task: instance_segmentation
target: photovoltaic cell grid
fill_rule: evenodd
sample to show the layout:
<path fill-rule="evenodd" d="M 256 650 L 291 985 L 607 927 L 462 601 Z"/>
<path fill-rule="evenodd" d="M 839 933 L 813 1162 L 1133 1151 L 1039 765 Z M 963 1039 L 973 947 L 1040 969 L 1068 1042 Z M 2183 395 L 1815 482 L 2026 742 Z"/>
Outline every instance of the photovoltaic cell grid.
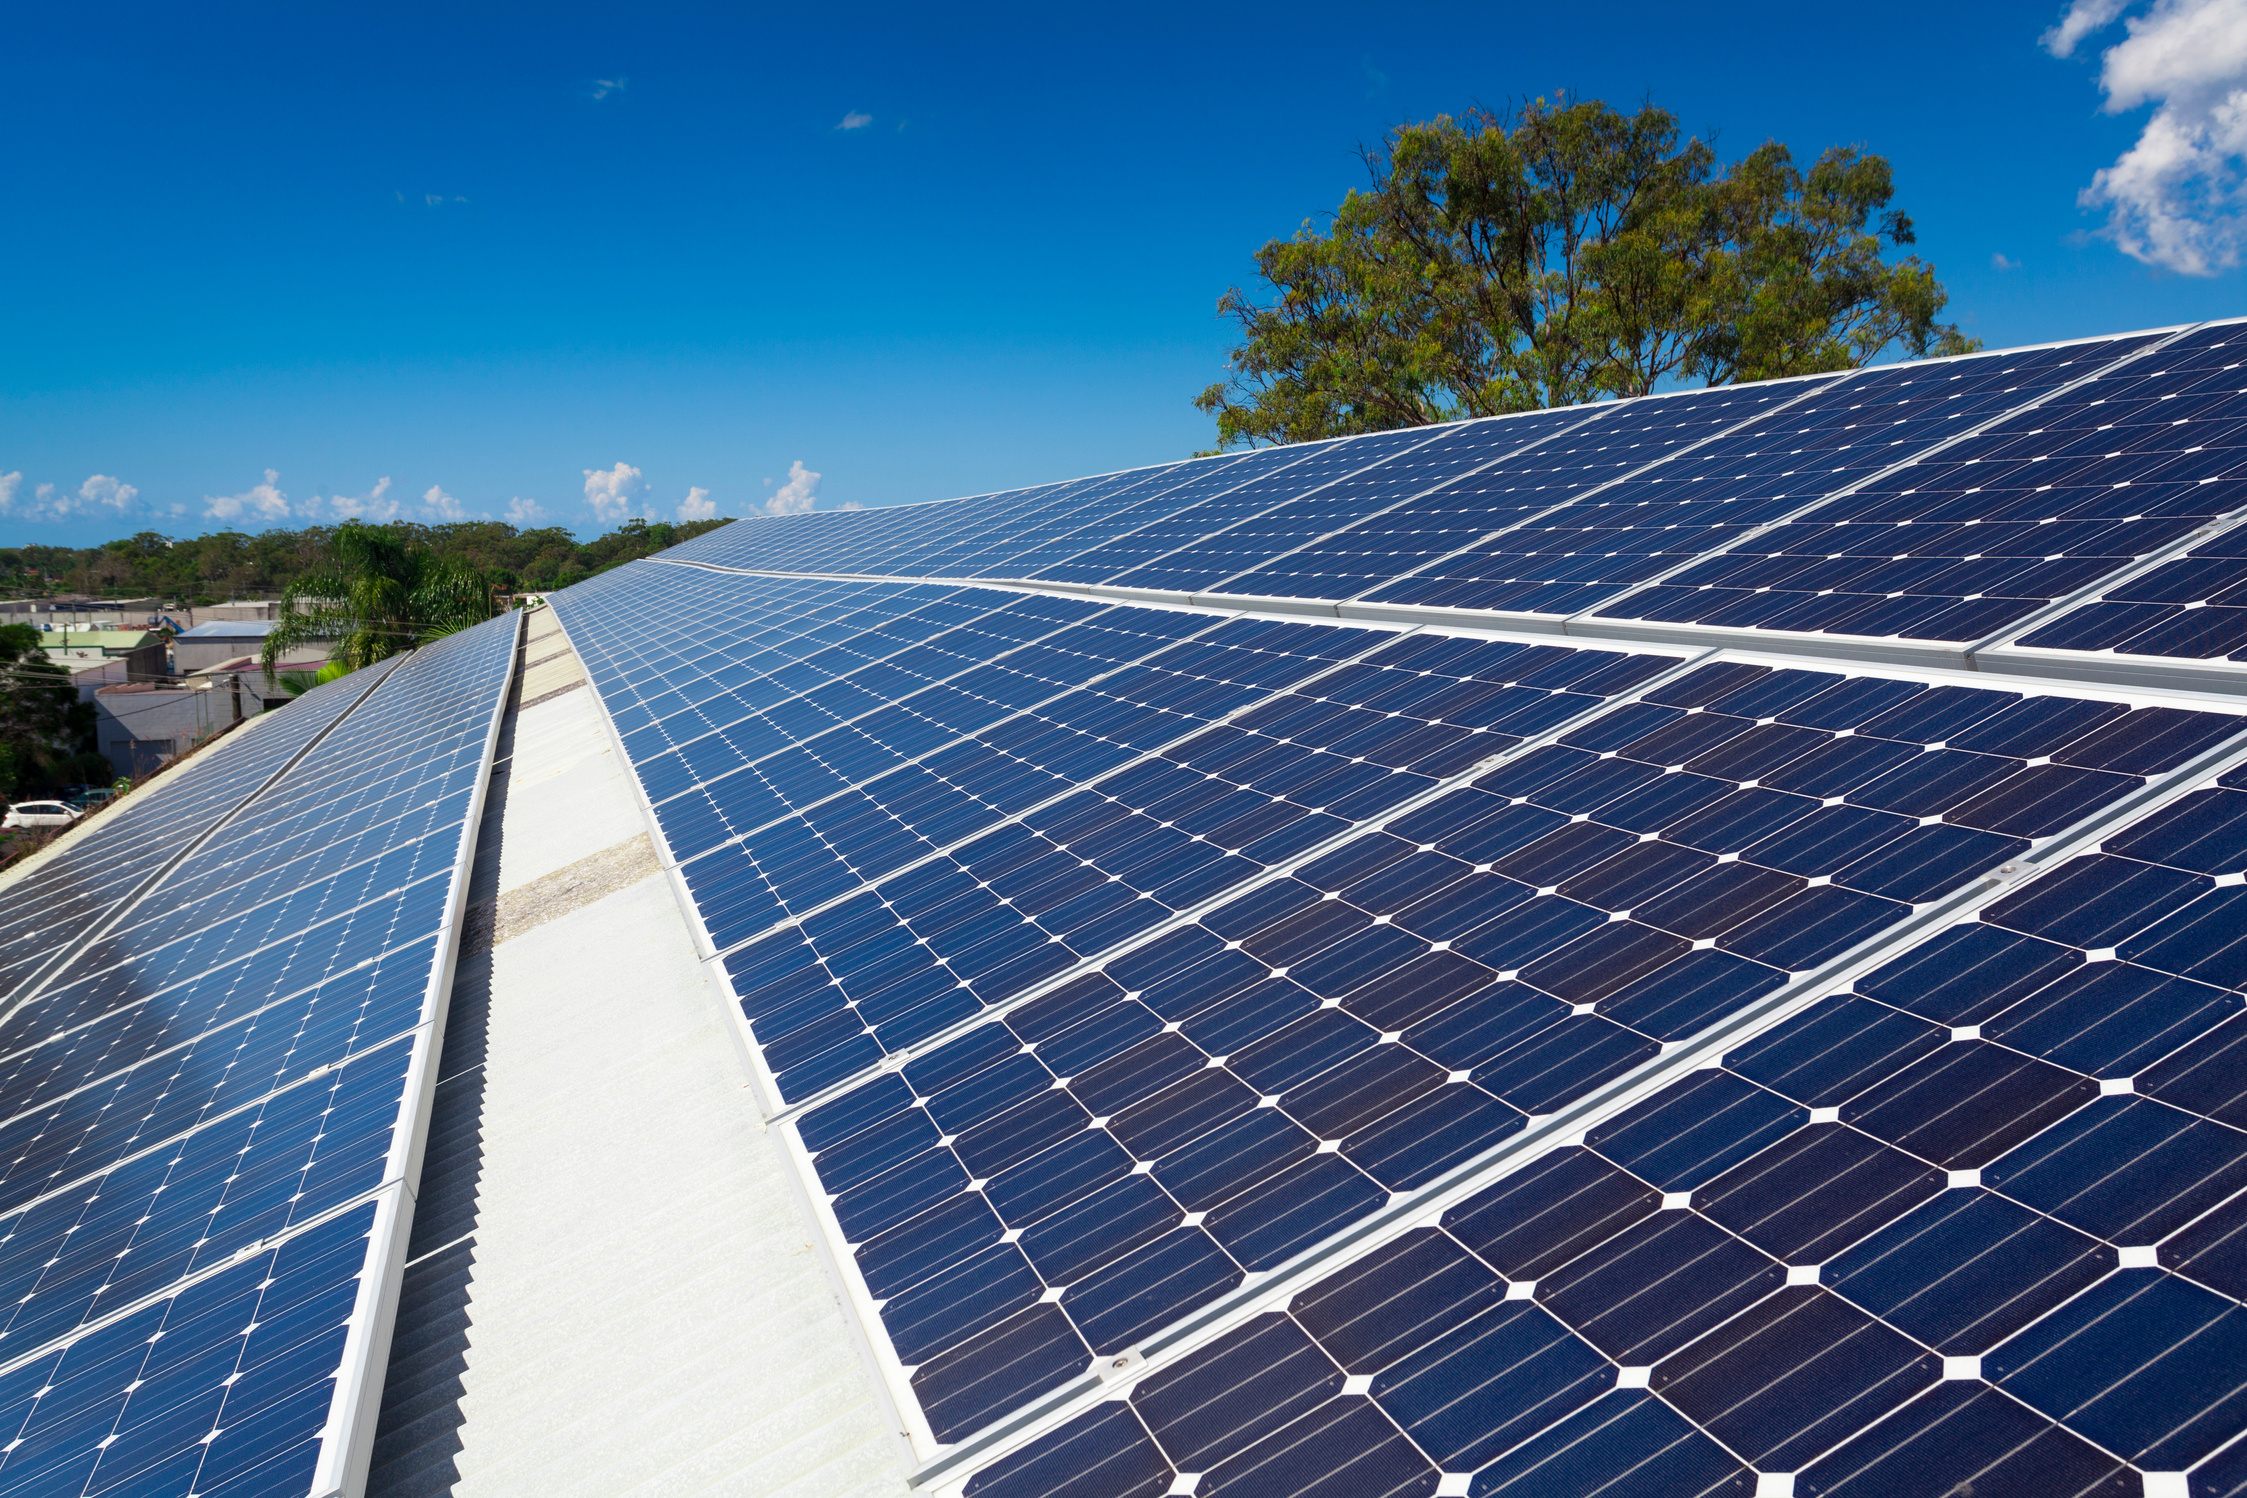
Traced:
<path fill-rule="evenodd" d="M 873 554 L 886 560 L 876 571 L 943 577 L 970 578 L 1009 571 L 1006 560 L 1036 551 L 1126 505 L 1151 499 L 1175 485 L 1190 467 L 1196 478 L 1217 468 L 1172 464 L 1025 491 L 1011 491 L 978 499 L 955 516 L 934 505 L 899 526 L 896 514 L 873 511 L 881 537 Z M 798 533 L 806 543 L 840 548 L 820 555 L 836 560 L 853 560 L 861 554 L 855 543 L 831 536 L 815 542 L 816 528 Z M 1219 460 L 1228 468 L 1240 459 Z"/>
<path fill-rule="evenodd" d="M 1446 427 L 1422 444 L 1311 494 L 1295 497 L 1222 531 L 1202 535 L 1170 554 L 1106 579 L 1119 585 L 1191 592 L 1225 588 L 1244 593 L 1295 593 L 1299 588 L 1260 582 L 1284 570 L 1280 560 L 1306 556 L 1321 566 L 1319 547 L 1343 534 L 1381 527 L 1385 518 L 1401 517 L 1422 545 L 1441 535 L 1443 501 L 1434 497 L 1464 487 L 1455 503 L 1460 512 L 1477 507 L 1477 497 L 1499 488 L 1499 477 L 1511 477 L 1531 509 L 1559 502 L 1554 483 L 1577 485 L 1597 481 L 1574 471 L 1568 462 L 1538 461 L 1536 452 L 1597 417 L 1582 410 L 1566 410 Z"/>
<path fill-rule="evenodd" d="M 1494 1495 L 1747 1493 L 1759 1474 L 1791 1473 L 1796 1494 L 2237 1492 L 2247 1480 L 2240 1391 L 2247 1383 L 2247 999 L 2247 927 L 2239 912 L 2247 863 L 2247 775 L 2236 770 L 2051 871 L 1620 1116 L 1350 1265 L 970 1480 L 978 1498 L 1156 1494 L 1195 1472 L 1194 1493 L 1410 1494 L 1450 1490 Z M 2173 1490 L 2138 1474 L 2190 1474 Z"/>
<path fill-rule="evenodd" d="M 1058 505 L 1080 490 L 1055 539 L 968 567 L 959 537 L 986 514 L 1003 526 L 1041 510 L 1017 497 L 912 507 L 826 529 L 822 571 L 930 577 L 974 575 L 1290 597 L 1970 642 L 2002 629 L 2234 508 L 2225 452 L 2240 393 L 2224 384 L 2238 331 L 2225 324 L 2161 342 L 2148 334 L 1526 416 L 1254 454 L 1162 470 L 1160 491 L 1128 504 L 1099 497 L 1105 487 L 1141 495 L 1158 481 L 1130 474 L 1047 491 Z M 681 558 L 785 570 L 820 531 L 803 516 L 790 529 L 765 520 L 689 543 Z M 1876 476 L 1924 453 L 1900 474 Z"/>
<path fill-rule="evenodd" d="M 809 1083 L 832 1083 L 1145 932 L 1345 833 L 1555 722 L 1597 705 L 1602 694 L 1668 665 L 1670 660 L 1428 637 L 1385 644 L 1343 670 L 1265 698 L 1220 727 L 1194 726 L 1110 777 L 1044 797 L 1015 819 L 727 957 L 725 966 L 785 1096 L 805 1095 L 790 1073 L 817 1057 Z M 1413 687 L 1442 689 L 1417 714 L 1355 704 L 1400 676 Z"/>
<path fill-rule="evenodd" d="M 787 572 L 970 577 L 1010 575 L 1074 555 L 1269 472 L 1301 462 L 1304 447 L 1238 454 L 950 504 L 855 512 L 846 526 L 785 525 L 744 551 L 718 539 L 683 555 L 698 561 Z M 918 564 L 938 556 L 953 557 L 957 571 L 921 572 Z M 983 543 L 960 553 L 953 552 L 969 536 Z"/>
<path fill-rule="evenodd" d="M 786 803 L 757 804 L 751 787 L 771 779 L 816 799 L 912 758 L 920 739 L 903 726 L 909 716 L 940 727 L 961 700 L 987 690 L 999 674 L 1035 675 L 1041 662 L 1057 662 L 1100 640 L 1102 625 L 1062 632 L 1098 613 L 1098 605 L 975 590 L 924 605 L 913 613 L 807 657 L 796 670 L 780 670 L 714 704 L 698 704 L 639 734 L 629 745 L 650 797 L 664 803 L 683 791 L 705 789 L 737 829 L 758 826 L 787 810 Z M 791 765 L 809 763 L 799 746 L 816 745 L 809 755 L 836 765 L 845 778 L 803 781 Z M 1086 659 L 1112 661 L 1105 652 Z M 743 701 L 754 692 L 758 706 Z M 735 775 L 739 784 L 719 786 Z"/>
<path fill-rule="evenodd" d="M 2023 647 L 2073 651 L 2111 651 L 2115 654 L 2205 660 L 2247 658 L 2247 549 L 2247 532 L 2232 528 L 2216 538 L 2117 585 L 2044 626 L 2025 632 L 2015 643 Z"/>
<path fill-rule="evenodd" d="M 1165 559 L 1211 535 L 1239 525 L 1306 494 L 1323 493 L 1376 465 L 1383 467 L 1424 446 L 1436 435 L 1424 430 L 1406 429 L 1340 442 L 1292 449 L 1296 460 L 1228 485 L 1224 480 L 1239 474 L 1237 467 L 1219 471 L 1208 485 L 1185 483 L 1152 502 L 1172 511 L 1062 560 L 1040 565 L 1037 552 L 1020 561 L 1036 576 L 1054 581 L 1103 582 L 1119 575 L 1142 575 L 1151 579 L 1142 585 L 1158 587 Z M 1188 507 L 1172 509 L 1188 497 L 1195 501 Z M 1120 518 L 1128 521 L 1139 512 L 1126 510 Z M 1062 544 L 1071 545 L 1080 537 L 1063 537 Z"/>
<path fill-rule="evenodd" d="M 153 1301 L 83 1336 L 0 1373 L 0 1425 L 12 1433 L 0 1462 L 0 1491 L 25 1494 L 120 1492 L 242 1498 L 305 1494 L 315 1480 L 338 1369 L 375 1241 L 378 1207 L 367 1203 Z"/>
<path fill-rule="evenodd" d="M 380 1270 L 369 1249 L 380 1201 L 392 1199 L 429 1057 L 446 920 L 515 642 L 512 616 L 422 649 L 396 666 L 278 783 L 250 803 L 0 1027 L 0 1435 L 0 1491 L 306 1492 L 314 1481 L 363 1278 Z M 209 752 L 223 771 L 231 742 Z"/>
<path fill-rule="evenodd" d="M 25 985 L 50 965 L 73 937 L 114 910 L 152 872 L 143 851 L 150 847 L 175 849 L 225 816 L 327 728 L 395 664 L 388 661 L 351 679 L 318 686 L 291 705 L 303 712 L 255 718 L 227 742 L 227 752 L 198 754 L 169 773 L 160 795 L 127 798 L 77 833 L 50 861 L 20 877 L 12 886 L 15 898 L 0 925 L 0 1005 L 20 1002 Z"/>
<path fill-rule="evenodd" d="M 1608 616 L 1839 634 L 1972 641 L 2016 625 L 2048 600 L 2065 597 L 2193 532 L 2244 503 L 2239 473 L 2247 463 L 2247 388 L 2240 326 L 2229 323 L 2192 333 L 1970 439 L 1692 566 L 1653 590 L 1602 611 Z"/>
<path fill-rule="evenodd" d="M 695 823 L 669 800 L 655 806 L 715 944 L 788 922 L 725 959 L 767 1066 L 785 1098 L 802 1098 L 1320 844 L 1673 664 L 1673 658 L 1159 611 L 1125 606 L 1051 635 L 1035 648 L 1102 679 L 1006 716 L 1003 710 L 1068 673 L 1029 676 L 1018 650 L 998 660 L 1026 691 L 981 690 L 940 725 L 954 731 L 997 718 L 894 773 L 875 775 L 782 824 L 754 827 L 710 861 L 693 857 Z M 559 606 L 601 659 L 603 624 L 568 600 Z M 1128 642 L 1124 650 L 1061 652 L 1095 630 Z M 637 612 L 631 594 L 611 589 L 609 627 Z M 863 742 L 815 733 L 801 748 Z"/>
<path fill-rule="evenodd" d="M 729 722 L 756 709 L 756 700 L 735 703 L 730 693 L 865 631 L 894 621 L 953 593 L 951 589 L 888 582 L 846 583 L 791 579 L 758 579 L 751 587 L 726 575 L 684 572 L 673 584 L 682 611 L 642 621 L 647 650 L 607 664 L 609 690 L 618 700 L 618 727 L 625 734 L 644 736 L 692 703 L 715 715 L 713 723 Z M 832 667 L 803 682 L 798 690 L 838 673 Z M 699 727 L 663 735 L 672 741 L 692 737 Z M 853 659 L 839 668 L 848 670 L 864 662 Z"/>
<path fill-rule="evenodd" d="M 737 536 L 715 532 L 669 554 L 714 565 L 924 577 L 968 576 L 1124 585 L 1345 599 L 1376 588 L 1415 566 L 1436 560 L 1796 398 L 1820 380 L 1733 387 L 1656 401 L 1526 414 L 1435 430 L 1410 430 L 1203 460 L 1144 477 L 1125 475 L 1093 483 L 1080 502 L 1045 521 L 1046 537 L 983 539 L 975 530 L 981 500 L 872 513 L 888 519 L 831 528 L 828 547 L 807 564 L 802 532 L 756 524 Z M 976 550 L 962 549 L 961 532 L 979 535 Z M 1268 560 L 1278 571 L 1251 571 Z"/>
<path fill-rule="evenodd" d="M 1362 495 L 1360 520 L 1338 529 L 1333 504 L 1301 500 L 1272 515 L 1270 527 L 1283 533 L 1291 519 L 1318 532 L 1270 560 L 1240 554 L 1243 543 L 1230 535 L 1213 536 L 1168 558 L 1161 577 L 1128 574 L 1113 581 L 1273 596 L 1348 599 L 1469 546 L 1502 527 L 1536 517 L 1801 393 L 1803 386 L 1789 383 L 1713 392 L 1685 400 L 1579 410 L 1542 413 L 1450 428 L 1434 445 L 1412 452 L 1413 468 L 1395 475 L 1404 497 L 1394 504 L 1382 487 L 1392 463 L 1363 474 L 1351 490 Z"/>
<path fill-rule="evenodd" d="M 1384 1207 L 1774 991 L 2240 730 L 2237 717 L 1863 676 L 1720 663 L 1698 669 L 1206 915 L 802 1118 L 797 1133 L 936 1440 L 953 1441 Z"/>
<path fill-rule="evenodd" d="M 1000 1461 L 967 1491 L 1066 1493 L 1758 1491 L 1759 1474 L 1793 1473 L 1796 1492 L 1908 1491 L 1927 1471 L 1980 1492 L 2132 1490 L 2146 1454 L 2028 1396 L 1835 1275 L 1842 1253 L 1890 1220 L 1781 1243 L 1782 1218 L 1806 1192 L 1861 1206 L 1894 1155 L 1940 1178 L 1926 1202 L 1999 1200 L 2070 1222 L 1910 1130 L 2036 1120 L 1995 1051 L 2088 1076 L 2093 1098 L 2137 1097 L 2109 1071 L 2083 1070 L 2085 1033 L 2133 1035 L 2147 1065 L 2233 1011 L 2103 987 L 2089 1005 L 2060 989 L 1973 1028 L 1938 1024 L 1946 1071 L 1912 1102 L 1865 1090 L 1799 1098 L 1755 1059 L 1841 1006 L 1907 1009 L 1862 981 L 1367 1256 L 1336 1237 L 1440 1188 L 1448 1203 L 1525 1128 L 1562 1110 L 1655 1084 L 1663 1056 L 1921 938 L 1926 920 L 2088 818 L 2110 820 L 2238 729 L 2191 701 L 1847 664 L 1804 670 L 1745 656 L 1687 668 L 1675 647 L 1603 649 L 1424 630 L 1309 624 L 978 585 L 972 579 L 1974 643 L 2083 621 L 2114 603 L 2159 602 L 2178 638 L 2219 639 L 2221 565 L 2143 601 L 2123 590 L 2204 561 L 2223 564 L 2235 325 L 2134 336 L 1244 454 L 914 508 L 734 526 L 560 596 L 558 610 L 612 714 L 718 964 L 740 1000 L 768 1098 L 813 1101 L 786 1129 L 928 1454 L 1324 1246 L 1330 1279 Z M 1491 1236 L 1555 1212 L 1575 1223 L 1580 1175 L 1640 1206 L 1598 1211 L 1536 1274 Z M 1733 1297 L 1677 1309 L 1705 1241 Z M 1837 1370 L 1934 1357 L 1863 1395 Z M 2109 1241 L 2124 1274 L 2154 1251 Z"/>
<path fill-rule="evenodd" d="M 1870 371 L 1817 386 L 1798 399 L 1642 474 L 1364 595 L 1373 600 L 1555 614 L 1587 612 L 1797 509 L 2102 367 L 2130 347 L 2103 342 Z M 1694 404 L 1715 405 L 1715 391 Z"/>

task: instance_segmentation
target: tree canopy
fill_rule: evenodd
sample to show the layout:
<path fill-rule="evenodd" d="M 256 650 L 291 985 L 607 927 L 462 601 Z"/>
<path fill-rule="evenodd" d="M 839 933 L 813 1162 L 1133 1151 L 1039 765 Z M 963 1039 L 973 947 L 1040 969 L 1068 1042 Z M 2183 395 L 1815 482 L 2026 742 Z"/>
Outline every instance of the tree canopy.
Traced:
<path fill-rule="evenodd" d="M 1939 319 L 1948 297 L 1926 262 L 1886 252 L 1915 242 L 1912 220 L 1896 208 L 1889 162 L 1854 147 L 1829 148 L 1805 168 L 1785 145 L 1771 141 L 1729 165 L 1651 102 L 1630 115 L 1602 103 L 1533 100 L 1502 114 L 1481 109 L 1398 128 L 1365 157 L 1370 185 L 1347 195 L 1327 226 L 1269 242 L 1256 254 L 1263 295 L 1229 289 L 1218 306 L 1241 332 L 1228 375 L 1195 400 L 1218 421 L 1219 446 L 1298 441 L 1649 393 L 1671 382 L 1727 383 L 1858 367 L 1897 347 L 1914 356 L 1966 352 L 1980 345 Z"/>
<path fill-rule="evenodd" d="M 77 763 L 94 750 L 95 708 L 81 701 L 66 669 L 49 661 L 41 649 L 41 637 L 36 627 L 21 623 L 0 625 L 0 796 L 10 793 L 21 785 L 54 783 L 78 768 Z"/>
<path fill-rule="evenodd" d="M 252 534 L 229 530 L 179 539 L 150 531 L 84 549 L 33 544 L 0 548 L 0 587 L 11 597 L 66 591 L 99 597 L 154 597 L 186 604 L 234 598 L 277 596 L 295 577 L 326 565 L 335 527 L 315 526 L 293 531 L 278 529 Z M 521 529 L 503 522 L 462 522 L 435 526 L 395 520 L 381 527 L 414 545 L 487 572 L 506 591 L 551 591 L 728 523 L 723 519 L 674 523 L 633 519 L 594 540 L 582 543 L 563 527 Z"/>
<path fill-rule="evenodd" d="M 329 537 L 327 563 L 293 579 L 282 593 L 278 624 L 264 639 L 261 663 L 269 677 L 291 650 L 312 641 L 333 641 L 333 660 L 353 671 L 495 616 L 497 581 L 485 570 L 439 554 L 386 527 L 345 522 Z"/>

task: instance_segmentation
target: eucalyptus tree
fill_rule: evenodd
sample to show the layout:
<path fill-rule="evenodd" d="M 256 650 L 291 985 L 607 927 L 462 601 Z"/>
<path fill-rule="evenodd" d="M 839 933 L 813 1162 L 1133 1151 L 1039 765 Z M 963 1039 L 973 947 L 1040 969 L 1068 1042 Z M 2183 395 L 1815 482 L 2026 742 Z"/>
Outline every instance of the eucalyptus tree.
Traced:
<path fill-rule="evenodd" d="M 1399 127 L 1365 157 L 1370 183 L 1349 193 L 1325 226 L 1267 243 L 1256 255 L 1261 291 L 1227 290 L 1219 308 L 1240 330 L 1227 380 L 1208 386 L 1195 403 L 1218 420 L 1219 445 L 1308 439 L 1649 393 L 1667 383 L 1719 383 L 1854 367 L 1898 346 L 1918 356 L 1978 347 L 1939 317 L 1947 299 L 1931 268 L 1915 256 L 1886 256 L 1915 239 L 1884 158 L 1834 147 L 1805 168 L 1774 141 L 1729 165 L 1652 103 L 1628 115 L 1596 100 L 1570 103 L 1536 99 L 1502 115 L 1483 110 Z"/>

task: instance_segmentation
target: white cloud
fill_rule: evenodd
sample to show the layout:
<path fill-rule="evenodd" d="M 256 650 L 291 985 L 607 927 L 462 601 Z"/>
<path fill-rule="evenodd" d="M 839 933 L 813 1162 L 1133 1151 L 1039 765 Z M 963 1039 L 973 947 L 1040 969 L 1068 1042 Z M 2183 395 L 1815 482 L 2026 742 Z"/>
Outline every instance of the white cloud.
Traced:
<path fill-rule="evenodd" d="M 137 488 L 114 477 L 96 473 L 85 480 L 79 488 L 78 496 L 85 506 L 102 506 L 121 512 L 131 507 L 138 494 Z"/>
<path fill-rule="evenodd" d="M 1990 263 L 1992 268 L 2001 272 L 2008 272 L 2020 268 L 2020 262 L 1998 252 L 1991 255 Z"/>
<path fill-rule="evenodd" d="M 605 98 L 612 94 L 624 92 L 628 85 L 628 78 L 621 74 L 615 79 L 594 79 L 589 90 L 591 99 L 599 100 Z"/>
<path fill-rule="evenodd" d="M 2236 266 L 2247 243 L 2247 0 L 2151 0 L 2140 13 L 2125 15 L 2142 0 L 2076 0 L 2062 21 L 2042 38 L 2048 51 L 2064 58 L 2085 38 L 2123 18 L 2126 36 L 2103 52 L 2100 79 L 2107 112 L 2119 113 L 2150 104 L 2156 105 L 2137 142 L 2110 166 L 2099 170 L 2078 198 L 2083 207 L 2107 209 L 2106 236 L 2133 258 L 2188 275 L 2212 275 Z"/>
<path fill-rule="evenodd" d="M 337 519 L 357 519 L 373 523 L 385 522 L 396 517 L 400 509 L 399 502 L 386 497 L 392 485 L 392 479 L 386 475 L 377 481 L 365 496 L 332 495 L 325 502 L 328 509 Z M 317 513 L 321 500 L 316 496 L 300 508 L 308 515 Z"/>
<path fill-rule="evenodd" d="M 433 484 L 422 496 L 422 507 L 432 520 L 438 523 L 457 523 L 471 518 L 457 498 L 445 492 L 440 485 Z"/>
<path fill-rule="evenodd" d="M 635 494 L 642 487 L 642 472 L 634 467 L 619 460 L 611 470 L 583 470 L 585 479 L 584 490 L 587 502 L 594 510 L 597 518 L 604 522 L 620 521 L 631 514 Z"/>
<path fill-rule="evenodd" d="M 526 526 L 545 518 L 546 510 L 534 499 L 517 496 L 510 500 L 506 515 L 507 521 L 519 526 Z"/>
<path fill-rule="evenodd" d="M 769 515 L 792 515 L 810 512 L 814 507 L 821 474 L 807 469 L 799 459 L 791 462 L 787 481 L 765 501 L 764 510 Z"/>
<path fill-rule="evenodd" d="M 874 118 L 871 114 L 855 111 L 849 111 L 834 129 L 845 131 L 861 129 L 870 125 Z"/>
<path fill-rule="evenodd" d="M 708 491 L 703 488 L 690 486 L 687 497 L 678 508 L 677 516 L 681 521 L 714 518 L 717 511 L 715 503 L 708 499 Z"/>
<path fill-rule="evenodd" d="M 206 517 L 229 521 L 241 519 L 276 521 L 287 517 L 291 511 L 287 495 L 277 487 L 278 472 L 266 468 L 262 482 L 233 496 L 206 496 L 204 500 Z"/>
<path fill-rule="evenodd" d="M 139 492 L 136 487 L 104 474 L 92 474 L 72 492 L 52 483 L 35 484 L 28 499 L 22 496 L 23 474 L 13 471 L 0 474 L 0 514 L 35 521 L 53 521 L 103 508 L 120 515 L 134 508 Z"/>
<path fill-rule="evenodd" d="M 2085 36 L 2111 23 L 2123 10 L 2126 0 L 2077 0 L 2061 22 L 2046 32 L 2040 41 L 2054 57 L 2066 57 Z"/>

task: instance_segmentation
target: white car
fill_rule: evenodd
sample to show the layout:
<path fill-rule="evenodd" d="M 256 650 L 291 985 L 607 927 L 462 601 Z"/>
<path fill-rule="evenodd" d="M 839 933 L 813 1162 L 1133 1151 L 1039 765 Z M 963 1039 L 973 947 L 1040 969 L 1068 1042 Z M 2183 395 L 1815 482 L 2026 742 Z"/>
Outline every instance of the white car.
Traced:
<path fill-rule="evenodd" d="M 9 829 L 68 826 L 82 817 L 84 813 L 60 801 L 31 801 L 10 805 L 0 826 Z"/>

